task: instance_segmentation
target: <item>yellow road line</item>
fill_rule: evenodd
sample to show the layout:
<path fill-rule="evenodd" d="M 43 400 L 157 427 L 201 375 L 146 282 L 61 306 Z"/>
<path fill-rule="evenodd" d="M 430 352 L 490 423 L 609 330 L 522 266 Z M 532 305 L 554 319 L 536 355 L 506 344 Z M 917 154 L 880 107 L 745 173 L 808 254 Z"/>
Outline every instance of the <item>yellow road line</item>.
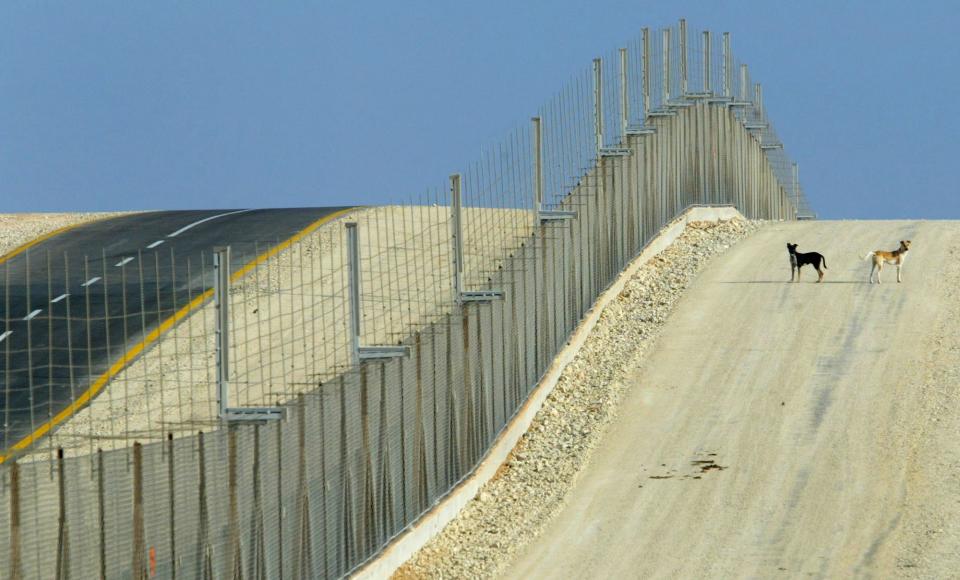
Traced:
<path fill-rule="evenodd" d="M 183 319 L 213 296 L 214 290 L 210 289 L 196 297 L 190 302 L 164 321 L 137 344 L 132 347 L 104 373 L 82 394 L 67 407 L 27 436 L 8 449 L 6 455 L 0 455 L 0 465 L 17 453 L 24 450 L 85 406 L 102 390 L 111 379 L 119 373 L 152 343 L 179 321 Z M 357 208 L 348 208 L 327 215 L 317 220 L 287 240 L 260 255 L 232 275 L 231 280 L 236 281 L 252 269 L 322 226 Z"/>
<path fill-rule="evenodd" d="M 287 240 L 262 254 L 233 274 L 231 278 L 232 281 L 237 280 L 255 267 L 311 233 L 321 226 L 346 214 L 357 209 L 356 207 L 350 207 L 330 214 L 316 221 Z"/>

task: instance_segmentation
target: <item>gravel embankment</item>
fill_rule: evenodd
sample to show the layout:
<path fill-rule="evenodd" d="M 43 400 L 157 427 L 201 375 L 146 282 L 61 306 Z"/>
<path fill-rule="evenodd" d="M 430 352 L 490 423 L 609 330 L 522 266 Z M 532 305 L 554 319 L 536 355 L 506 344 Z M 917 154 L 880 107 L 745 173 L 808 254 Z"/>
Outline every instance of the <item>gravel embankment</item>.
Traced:
<path fill-rule="evenodd" d="M 100 213 L 35 213 L 13 214 L 0 214 L 0 257 L 22 245 L 41 236 L 62 228 L 79 223 L 108 218 L 128 212 L 102 212 Z"/>
<path fill-rule="evenodd" d="M 617 411 L 617 405 L 625 390 L 623 378 L 640 364 L 689 283 L 709 260 L 763 226 L 762 222 L 729 221 L 691 223 L 679 239 L 638 271 L 615 301 L 609 305 L 575 359 L 565 369 L 558 384 L 500 471 L 450 525 L 395 574 L 393 578 L 470 578 L 494 576 L 525 545 L 538 534 L 559 509 Z"/>

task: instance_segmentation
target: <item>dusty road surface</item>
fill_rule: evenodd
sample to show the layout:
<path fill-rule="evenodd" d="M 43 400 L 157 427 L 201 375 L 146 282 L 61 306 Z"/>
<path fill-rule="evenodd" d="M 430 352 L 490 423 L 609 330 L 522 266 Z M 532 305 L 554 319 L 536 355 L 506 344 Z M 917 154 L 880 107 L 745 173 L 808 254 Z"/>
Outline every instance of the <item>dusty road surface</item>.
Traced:
<path fill-rule="evenodd" d="M 960 274 L 960 222 L 809 222 L 770 225 L 713 262 L 689 288 L 642 367 L 634 372 L 619 415 L 569 496 L 565 508 L 505 571 L 514 578 L 958 577 L 960 573 Z M 866 284 L 870 265 L 859 257 L 875 248 L 894 249 L 901 238 L 914 241 L 898 285 L 894 268 L 885 269 L 882 286 Z M 789 285 L 788 241 L 799 243 L 799 250 L 824 252 L 828 267 L 823 285 L 808 265 L 802 283 Z"/>

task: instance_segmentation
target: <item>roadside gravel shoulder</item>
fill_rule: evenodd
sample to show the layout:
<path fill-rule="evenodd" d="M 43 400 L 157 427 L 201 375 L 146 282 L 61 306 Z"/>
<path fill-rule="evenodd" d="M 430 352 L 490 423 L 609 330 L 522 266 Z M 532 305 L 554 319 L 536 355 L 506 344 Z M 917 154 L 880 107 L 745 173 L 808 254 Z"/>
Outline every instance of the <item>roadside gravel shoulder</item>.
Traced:
<path fill-rule="evenodd" d="M 619 296 L 603 312 L 599 322 L 573 361 L 569 364 L 531 426 L 493 480 L 488 483 L 458 517 L 393 576 L 399 579 L 481 577 L 493 577 L 538 534 L 559 510 L 611 421 L 616 417 L 618 405 L 626 390 L 624 377 L 640 366 L 668 317 L 697 273 L 713 258 L 762 227 L 763 223 L 732 220 L 724 222 L 697 222 L 689 224 L 681 237 L 663 252 L 648 262 L 630 279 Z"/>
<path fill-rule="evenodd" d="M 98 212 L 94 213 L 40 213 L 0 214 L 0 257 L 37 238 L 62 228 L 80 223 L 99 220 L 126 214 L 132 212 Z"/>

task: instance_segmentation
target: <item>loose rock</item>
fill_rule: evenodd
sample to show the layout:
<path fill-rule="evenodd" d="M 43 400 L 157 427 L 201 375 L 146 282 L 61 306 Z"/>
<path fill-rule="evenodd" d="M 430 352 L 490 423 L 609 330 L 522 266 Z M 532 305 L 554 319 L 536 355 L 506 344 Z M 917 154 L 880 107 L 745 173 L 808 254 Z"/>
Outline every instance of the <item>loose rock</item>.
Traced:
<path fill-rule="evenodd" d="M 541 531 L 562 506 L 565 498 L 613 418 L 626 389 L 625 375 L 638 367 L 685 289 L 706 263 L 761 227 L 764 223 L 737 219 L 720 222 L 696 222 L 689 224 L 680 238 L 658 256 L 646 263 L 627 283 L 619 296 L 606 307 L 599 321 L 573 361 L 565 368 L 558 384 L 507 461 L 511 469 L 503 470 L 481 490 L 477 499 L 466 506 L 459 516 L 396 573 L 395 578 L 461 578 L 491 577 L 511 561 L 515 554 Z M 484 497 L 510 497 L 510 502 L 484 501 Z"/>

